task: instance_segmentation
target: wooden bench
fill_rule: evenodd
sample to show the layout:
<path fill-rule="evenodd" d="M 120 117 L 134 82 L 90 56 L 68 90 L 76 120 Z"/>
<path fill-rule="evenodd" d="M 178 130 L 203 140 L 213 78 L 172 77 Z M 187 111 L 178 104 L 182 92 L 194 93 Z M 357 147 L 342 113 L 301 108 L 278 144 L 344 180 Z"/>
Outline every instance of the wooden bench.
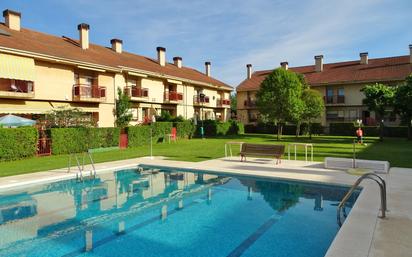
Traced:
<path fill-rule="evenodd" d="M 261 144 L 257 144 L 243 143 L 242 146 L 240 154 L 241 158 L 241 162 L 246 160 L 246 156 L 272 156 L 276 158 L 276 165 L 280 163 L 281 163 L 281 159 L 280 159 L 284 153 L 285 147 L 284 145 L 279 145 Z"/>

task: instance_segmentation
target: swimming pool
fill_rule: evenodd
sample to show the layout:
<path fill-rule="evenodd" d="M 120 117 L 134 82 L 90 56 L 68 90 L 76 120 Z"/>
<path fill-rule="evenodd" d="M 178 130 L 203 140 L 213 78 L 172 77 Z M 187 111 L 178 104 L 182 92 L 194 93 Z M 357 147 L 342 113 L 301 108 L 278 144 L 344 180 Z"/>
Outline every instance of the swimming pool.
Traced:
<path fill-rule="evenodd" d="M 81 181 L 71 180 L 55 182 L 0 194 L 0 256 L 185 256 L 324 256 L 339 228 L 336 221 L 336 206 L 348 189 L 347 187 L 247 177 L 231 177 L 217 173 L 192 172 L 175 169 L 161 169 L 149 167 L 100 174 L 97 178 Z M 349 202 L 348 211 L 356 199 L 358 192 Z"/>

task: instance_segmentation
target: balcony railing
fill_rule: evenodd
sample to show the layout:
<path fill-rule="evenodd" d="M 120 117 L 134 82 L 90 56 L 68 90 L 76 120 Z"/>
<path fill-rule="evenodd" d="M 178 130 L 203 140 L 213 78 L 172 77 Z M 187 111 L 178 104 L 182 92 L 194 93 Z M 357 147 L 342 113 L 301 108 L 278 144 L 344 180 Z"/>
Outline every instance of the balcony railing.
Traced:
<path fill-rule="evenodd" d="M 130 87 L 125 87 L 124 91 L 126 95 L 127 95 L 132 98 L 148 98 L 149 94 L 149 90 L 148 88 Z"/>
<path fill-rule="evenodd" d="M 216 106 L 221 107 L 226 106 L 230 106 L 231 102 L 229 99 L 217 99 Z"/>
<path fill-rule="evenodd" d="M 79 84 L 75 84 L 73 87 L 73 99 L 79 101 L 101 102 L 106 100 L 106 88 L 104 87 L 99 86 L 95 85 L 90 86 L 90 85 Z"/>
<path fill-rule="evenodd" d="M 173 91 L 169 91 L 171 92 L 165 92 L 164 95 L 164 101 L 167 102 L 178 102 L 183 101 L 183 95 L 184 94 Z"/>
<path fill-rule="evenodd" d="M 333 95 L 331 96 L 324 96 L 325 105 L 326 104 L 345 104 L 345 96 L 341 95 Z"/>
<path fill-rule="evenodd" d="M 244 103 L 244 107 L 248 108 L 252 108 L 256 107 L 256 101 L 252 100 L 245 100 Z"/>
<path fill-rule="evenodd" d="M 9 98 L 32 98 L 35 96 L 34 91 L 34 83 L 30 81 L 26 81 L 16 80 L 12 83 L 10 80 L 9 86 L 8 88 L 6 83 L 6 88 L 2 87 L 0 90 L 0 97 Z"/>
<path fill-rule="evenodd" d="M 209 97 L 207 96 L 201 97 L 197 95 L 195 95 L 193 99 L 193 104 L 196 105 L 209 105 L 210 101 Z"/>

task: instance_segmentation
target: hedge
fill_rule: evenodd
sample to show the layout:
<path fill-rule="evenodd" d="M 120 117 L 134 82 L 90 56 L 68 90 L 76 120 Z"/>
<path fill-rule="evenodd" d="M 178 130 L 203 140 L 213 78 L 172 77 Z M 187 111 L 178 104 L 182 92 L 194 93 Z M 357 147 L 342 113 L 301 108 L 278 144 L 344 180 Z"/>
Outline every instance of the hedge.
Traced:
<path fill-rule="evenodd" d="M 177 132 L 177 136 L 180 138 L 192 138 L 193 134 L 194 135 L 196 128 L 192 122 L 190 121 L 185 121 L 181 122 L 176 122 L 174 123 L 174 127 L 176 127 Z"/>
<path fill-rule="evenodd" d="M 164 138 L 166 134 L 170 134 L 173 126 L 173 122 L 157 122 L 150 125 L 142 125 L 129 127 L 127 128 L 128 140 L 128 147 L 136 147 L 149 144 L 150 142 L 151 134 L 152 132 L 152 138 L 153 142 L 158 142 L 159 140 Z"/>
<path fill-rule="evenodd" d="M 242 123 L 237 121 L 232 120 L 230 121 L 224 122 L 213 120 L 206 120 L 202 121 L 198 121 L 195 135 L 199 137 L 201 136 L 201 135 L 200 131 L 203 124 L 204 131 L 204 135 L 208 137 L 218 136 L 243 134 L 244 132 L 244 127 Z"/>
<path fill-rule="evenodd" d="M 249 124 L 245 125 L 244 131 L 247 133 L 273 134 L 277 134 L 277 125 L 274 124 L 276 123 L 271 122 L 265 123 L 259 122 L 261 123 L 253 124 Z M 292 124 L 287 124 L 283 126 L 283 128 L 282 135 L 296 135 L 296 132 L 297 126 Z M 311 126 L 311 130 L 312 134 L 322 134 L 324 133 L 323 128 L 320 123 L 312 123 Z M 308 134 L 309 133 L 308 128 L 308 124 L 306 123 L 302 123 L 300 129 L 300 135 Z"/>
<path fill-rule="evenodd" d="M 353 123 L 330 123 L 329 128 L 329 132 L 331 135 L 350 136 L 354 136 L 357 129 Z M 384 137 L 407 137 L 408 131 L 407 126 L 384 126 Z M 377 137 L 380 135 L 379 126 L 361 126 L 365 136 Z"/>
<path fill-rule="evenodd" d="M 64 154 L 87 151 L 88 149 L 97 148 L 117 146 L 119 145 L 120 128 L 51 128 L 50 132 L 52 143 L 52 154 Z"/>
<path fill-rule="evenodd" d="M 37 130 L 33 127 L 22 127 L 20 128 L 0 128 L 0 161 L 4 161 L 15 160 L 34 156 L 36 155 L 38 138 L 38 134 Z"/>

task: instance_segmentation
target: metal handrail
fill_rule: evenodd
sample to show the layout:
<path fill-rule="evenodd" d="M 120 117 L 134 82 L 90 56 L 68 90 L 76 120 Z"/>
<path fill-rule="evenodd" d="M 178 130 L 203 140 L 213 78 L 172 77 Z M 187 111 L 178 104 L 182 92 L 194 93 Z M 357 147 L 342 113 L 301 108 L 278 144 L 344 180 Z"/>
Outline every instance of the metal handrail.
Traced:
<path fill-rule="evenodd" d="M 71 164 L 72 156 L 74 156 L 79 171 L 76 174 L 76 179 L 84 180 L 83 179 L 83 174 L 85 162 L 85 158 L 86 152 L 83 152 L 82 160 L 82 164 L 81 165 L 77 154 L 75 153 L 70 153 L 69 155 L 68 168 L 67 172 L 69 173 L 71 168 Z M 89 158 L 92 169 L 90 172 L 90 176 L 96 177 L 96 171 L 93 159 L 91 155 L 90 151 L 88 151 L 87 154 Z"/>
<path fill-rule="evenodd" d="M 386 216 L 387 207 L 386 188 L 386 183 L 381 177 L 374 173 L 367 173 L 359 177 L 353 185 L 348 192 L 343 198 L 339 204 L 337 210 L 337 221 L 339 226 L 342 226 L 341 216 L 342 210 L 343 208 L 344 215 L 346 218 L 346 212 L 345 207 L 346 203 L 353 193 L 364 179 L 370 179 L 374 181 L 378 184 L 380 188 L 381 204 L 381 214 L 380 218 L 385 218 Z"/>

